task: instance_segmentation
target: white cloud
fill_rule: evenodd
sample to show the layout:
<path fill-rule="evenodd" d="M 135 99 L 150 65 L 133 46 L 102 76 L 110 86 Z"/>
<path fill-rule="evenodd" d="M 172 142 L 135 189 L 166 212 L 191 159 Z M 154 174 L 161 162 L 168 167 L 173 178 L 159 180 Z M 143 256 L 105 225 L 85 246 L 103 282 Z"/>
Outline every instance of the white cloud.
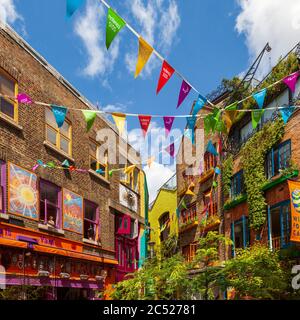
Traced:
<path fill-rule="evenodd" d="M 94 77 L 98 75 L 103 76 L 111 72 L 119 53 L 119 46 L 120 38 L 116 38 L 108 52 L 105 46 L 105 30 L 101 29 L 101 24 L 105 23 L 105 17 L 106 13 L 104 8 L 97 0 L 89 0 L 87 4 L 86 10 L 84 15 L 79 17 L 75 24 L 75 32 L 81 39 L 88 53 L 88 63 L 84 70 L 84 74 L 91 77 Z M 108 85 L 106 80 L 103 84 Z"/>
<path fill-rule="evenodd" d="M 16 11 L 15 5 L 13 0 L 0 0 L 0 21 L 3 23 L 7 23 L 12 24 L 16 22 L 17 20 L 21 20 L 23 19 L 21 15 Z"/>
<path fill-rule="evenodd" d="M 120 103 L 115 103 L 117 104 L 109 104 L 104 107 L 100 108 L 105 112 L 124 112 L 126 111 L 126 107 L 125 105 Z"/>
<path fill-rule="evenodd" d="M 174 174 L 175 169 L 167 166 L 162 165 L 156 162 L 154 162 L 150 168 L 148 166 L 144 167 L 144 171 L 146 175 L 147 179 L 149 195 L 149 203 L 151 203 L 156 198 L 157 192 L 161 186 L 171 178 Z"/>
<path fill-rule="evenodd" d="M 181 22 L 177 4 L 174 0 L 159 0 L 153 1 L 133 0 L 130 4 L 131 12 L 138 23 L 140 28 L 140 33 L 145 40 L 163 54 L 167 55 L 172 47 L 176 34 Z M 146 77 L 150 75 L 154 69 L 161 65 L 160 61 L 152 55 L 142 73 L 142 77 Z M 135 71 L 137 52 L 136 54 L 136 48 L 134 52 L 130 52 L 125 55 L 125 61 L 129 72 L 132 73 Z"/>
<path fill-rule="evenodd" d="M 281 56 L 284 56 L 296 43 L 300 41 L 300 1 L 298 0 L 241 0 L 237 0 L 238 5 L 241 7 L 241 11 L 236 20 L 236 29 L 240 34 L 244 34 L 246 37 L 246 42 L 250 55 L 250 59 L 253 60 L 258 55 L 268 41 L 273 50 L 266 55 L 259 73 L 259 77 L 271 70 L 270 67 L 269 57 L 271 57 L 271 63 L 273 67 Z"/>

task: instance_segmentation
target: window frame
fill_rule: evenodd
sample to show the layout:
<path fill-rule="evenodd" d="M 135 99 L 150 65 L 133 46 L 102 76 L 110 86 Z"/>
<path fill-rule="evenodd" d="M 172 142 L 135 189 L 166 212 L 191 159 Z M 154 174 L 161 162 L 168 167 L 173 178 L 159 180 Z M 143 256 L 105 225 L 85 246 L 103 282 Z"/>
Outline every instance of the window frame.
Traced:
<path fill-rule="evenodd" d="M 282 201 L 272 206 L 268 206 L 268 235 L 269 245 L 271 249 L 274 249 L 273 246 L 272 227 L 272 215 L 271 210 L 279 208 L 280 210 L 280 217 L 279 215 L 280 223 L 280 249 L 288 248 L 291 244 L 290 240 L 291 226 L 291 216 L 290 203 L 290 199 L 287 200 L 283 201 Z M 284 208 L 288 208 L 287 212 L 282 211 Z M 284 229 L 284 214 L 285 216 L 285 221 L 286 225 Z"/>
<path fill-rule="evenodd" d="M 2 210 L 0 206 L 0 213 L 6 213 L 7 199 L 6 194 L 7 194 L 6 190 L 7 191 L 6 187 L 7 183 L 6 184 L 7 179 L 6 166 L 6 162 L 2 160 L 0 160 L 0 199 L 2 207 Z"/>
<path fill-rule="evenodd" d="M 131 217 L 127 215 L 123 214 L 124 215 L 118 215 L 117 217 L 118 221 L 118 225 L 116 225 L 116 234 L 121 235 L 130 235 L 131 233 Z M 127 221 L 127 227 L 125 227 L 125 221 Z M 121 220 L 121 226 L 119 226 L 120 218 Z"/>
<path fill-rule="evenodd" d="M 234 230 L 236 225 L 240 225 L 242 226 L 243 240 L 243 247 L 244 249 L 250 245 L 250 234 L 249 223 L 249 219 L 247 216 L 243 215 L 240 219 L 232 221 L 231 226 L 231 230 L 232 250 L 232 255 L 234 258 L 236 254 L 235 237 L 235 232 Z"/>
<path fill-rule="evenodd" d="M 167 211 L 163 213 L 159 218 L 160 236 L 159 234 L 160 240 L 161 242 L 165 241 L 169 236 L 170 232 L 170 213 L 171 212 Z M 163 231 L 162 228 L 166 222 L 167 223 L 169 220 L 169 226 L 167 226 Z"/>
<path fill-rule="evenodd" d="M 230 190 L 231 194 L 231 197 L 234 198 L 245 193 L 245 186 L 244 181 L 243 170 L 241 170 L 232 176 L 231 181 L 231 186 Z"/>
<path fill-rule="evenodd" d="M 91 159 L 93 159 L 96 163 L 96 170 L 99 170 L 101 166 L 105 168 L 105 175 L 100 175 L 102 176 L 107 180 L 109 179 L 108 168 L 108 154 L 107 156 L 106 163 L 101 162 L 98 157 L 98 150 L 100 147 L 100 143 L 99 143 L 95 140 L 91 138 L 89 140 L 89 168 L 94 171 L 96 171 L 91 168 Z M 91 154 L 91 150 L 90 143 L 93 143 L 96 147 L 96 158 L 95 156 Z"/>
<path fill-rule="evenodd" d="M 44 207 L 45 219 L 43 224 L 47 226 L 48 220 L 48 212 L 47 204 L 49 204 L 57 209 L 55 228 L 60 229 L 62 228 L 62 188 L 51 182 L 43 179 L 39 179 L 39 194 L 40 208 L 41 208 L 43 202 Z M 56 189 L 58 194 L 57 195 L 58 201 L 57 205 L 47 200 L 42 200 L 41 197 L 41 186 L 44 185 L 50 185 Z M 41 210 L 40 210 L 39 215 L 39 221 L 41 224 Z"/>
<path fill-rule="evenodd" d="M 213 216 L 217 214 L 218 214 L 218 201 L 217 197 L 218 193 L 214 188 L 212 190 L 210 189 L 203 192 L 203 199 L 204 209 L 207 205 L 208 207 L 209 216 Z M 211 193 L 211 197 L 207 195 Z M 209 199 L 207 203 L 206 199 Z"/>
<path fill-rule="evenodd" d="M 2 68 L 0 68 L 0 74 L 5 77 L 9 80 L 14 82 L 14 97 L 15 99 L 13 100 L 7 97 L 0 97 L 3 99 L 7 101 L 8 103 L 13 104 L 14 110 L 14 116 L 13 118 L 7 115 L 0 110 L 0 113 L 5 119 L 12 120 L 16 123 L 18 123 L 19 118 L 18 111 L 18 101 L 16 98 L 18 94 L 18 81 L 6 71 Z"/>
<path fill-rule="evenodd" d="M 70 156 L 72 156 L 72 124 L 70 120 L 66 118 L 64 122 L 68 124 L 69 125 L 68 134 L 69 132 L 69 136 L 68 138 L 65 134 L 61 133 L 61 128 L 55 127 L 47 121 L 47 113 L 45 109 L 45 137 L 47 142 L 51 144 L 54 148 L 69 155 Z M 56 145 L 53 144 L 48 138 L 48 128 L 56 132 Z M 65 150 L 61 149 L 61 137 L 62 137 L 69 142 L 69 149 L 67 153 Z M 50 108 L 46 108 L 51 112 L 52 112 Z"/>
<path fill-rule="evenodd" d="M 193 205 L 188 206 L 188 208 L 186 209 L 182 209 L 181 212 L 180 219 L 182 224 L 196 221 L 197 219 L 197 208 L 196 203 L 191 204 Z"/>
<path fill-rule="evenodd" d="M 281 155 L 280 151 L 287 145 L 289 145 L 289 159 L 285 159 L 285 164 L 289 161 L 290 161 L 292 156 L 291 139 L 287 139 L 289 140 L 284 141 L 271 149 L 268 153 L 266 157 L 266 174 L 268 179 L 270 179 L 279 174 L 280 174 L 280 169 L 284 169 L 288 167 L 286 166 L 281 167 L 281 162 L 280 155 Z M 278 174 L 275 170 L 275 161 L 277 161 L 278 170 Z M 276 154 L 276 158 L 275 160 L 274 154 Z"/>
<path fill-rule="evenodd" d="M 205 173 L 216 167 L 217 163 L 217 156 L 214 155 L 209 152 L 206 151 L 204 154 L 204 173 Z M 216 148 L 216 144 L 214 144 L 215 149 Z"/>
<path fill-rule="evenodd" d="M 88 222 L 89 224 L 93 224 L 94 228 L 94 239 L 91 241 L 97 241 L 98 237 L 99 239 L 100 231 L 100 215 L 99 208 L 98 204 L 95 203 L 86 199 L 84 199 L 83 204 L 83 239 L 89 240 L 91 239 L 86 238 L 85 235 L 85 230 L 84 225 L 85 227 L 85 222 Z M 95 221 L 91 220 L 90 219 L 85 217 L 85 208 L 87 203 L 93 207 L 94 207 L 95 211 Z"/>
<path fill-rule="evenodd" d="M 129 187 L 132 191 L 138 194 L 140 193 L 139 187 L 140 183 L 140 170 L 136 165 L 133 171 L 126 174 L 122 172 L 120 174 L 120 182 L 124 184 Z M 133 166 L 129 161 L 128 163 L 124 165 L 124 171 L 129 167 Z M 135 182 L 135 173 L 137 173 L 137 175 L 136 184 Z"/>
<path fill-rule="evenodd" d="M 196 255 L 198 243 L 196 242 L 194 242 L 187 245 L 182 248 L 182 254 L 187 262 L 192 262 L 194 258 Z"/>

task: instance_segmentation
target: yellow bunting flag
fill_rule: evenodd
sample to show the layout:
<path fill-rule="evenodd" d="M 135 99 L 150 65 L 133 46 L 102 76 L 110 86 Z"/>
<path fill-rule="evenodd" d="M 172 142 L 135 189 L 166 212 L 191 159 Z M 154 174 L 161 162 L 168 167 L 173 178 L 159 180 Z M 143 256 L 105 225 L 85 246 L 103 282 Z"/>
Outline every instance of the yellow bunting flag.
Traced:
<path fill-rule="evenodd" d="M 291 211 L 291 236 L 290 241 L 296 242 L 300 242 L 300 182 L 292 181 L 288 181 L 290 195 Z"/>
<path fill-rule="evenodd" d="M 136 67 L 135 77 L 136 79 L 146 64 L 150 57 L 153 51 L 153 48 L 141 37 L 139 37 L 139 48 L 138 59 Z"/>
<path fill-rule="evenodd" d="M 128 166 L 128 167 L 124 169 L 124 174 L 128 174 L 132 173 L 136 166 L 137 165 L 130 165 L 132 166 Z"/>
<path fill-rule="evenodd" d="M 195 196 L 195 194 L 190 188 L 186 191 L 185 195 L 188 195 Z"/>
<path fill-rule="evenodd" d="M 126 115 L 121 113 L 113 113 L 112 116 L 117 127 L 120 135 L 122 136 L 122 135 L 124 131 L 125 123 L 126 119 Z"/>

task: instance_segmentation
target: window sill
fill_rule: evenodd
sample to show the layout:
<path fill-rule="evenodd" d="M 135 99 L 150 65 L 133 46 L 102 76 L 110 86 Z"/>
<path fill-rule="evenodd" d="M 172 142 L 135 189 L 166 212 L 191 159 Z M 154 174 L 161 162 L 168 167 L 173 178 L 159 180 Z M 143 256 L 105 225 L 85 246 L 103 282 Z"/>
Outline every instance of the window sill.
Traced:
<path fill-rule="evenodd" d="M 8 117 L 7 117 L 0 113 L 0 120 L 1 120 L 7 123 L 11 126 L 20 131 L 24 130 L 23 129 L 23 127 L 21 126 L 12 119 L 11 119 Z"/>
<path fill-rule="evenodd" d="M 68 160 L 74 163 L 75 162 L 74 158 L 73 158 L 69 155 L 63 151 L 61 150 L 60 150 L 47 141 L 44 141 L 43 143 L 45 147 L 46 147 L 50 149 L 60 155 L 64 157 Z"/>
<path fill-rule="evenodd" d="M 46 231 L 50 233 L 58 234 L 59 235 L 63 235 L 65 234 L 64 230 L 55 228 L 47 225 L 42 224 L 38 224 L 38 228 L 44 231 Z"/>
<path fill-rule="evenodd" d="M 95 245 L 101 247 L 101 243 L 94 240 L 91 240 L 83 238 L 82 242 L 88 244 Z"/>
<path fill-rule="evenodd" d="M 109 185 L 110 185 L 110 181 L 108 180 L 104 177 L 94 171 L 95 170 L 90 169 L 88 170 L 89 174 L 90 174 L 104 182 Z"/>
<path fill-rule="evenodd" d="M 4 213 L 0 213 L 0 219 L 8 221 L 9 219 L 9 215 L 8 215 Z"/>

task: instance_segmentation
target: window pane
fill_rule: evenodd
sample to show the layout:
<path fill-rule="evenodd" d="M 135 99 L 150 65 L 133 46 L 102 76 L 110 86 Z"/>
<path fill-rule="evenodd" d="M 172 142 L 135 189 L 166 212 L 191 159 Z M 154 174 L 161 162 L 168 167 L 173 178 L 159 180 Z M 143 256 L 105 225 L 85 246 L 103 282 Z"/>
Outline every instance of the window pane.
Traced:
<path fill-rule="evenodd" d="M 70 142 L 66 139 L 61 136 L 60 141 L 60 149 L 67 153 L 69 153 L 69 146 Z"/>
<path fill-rule="evenodd" d="M 97 161 L 95 159 L 91 158 L 90 159 L 90 168 L 95 171 L 97 170 Z"/>
<path fill-rule="evenodd" d="M 242 223 L 236 223 L 234 226 L 234 234 L 235 244 L 235 248 L 242 248 L 244 247 L 243 234 L 243 227 Z"/>
<path fill-rule="evenodd" d="M 95 226 L 94 224 L 90 222 L 85 220 L 84 223 L 84 238 L 87 239 L 95 241 L 96 237 L 96 233 Z"/>
<path fill-rule="evenodd" d="M 89 143 L 90 149 L 90 155 L 91 155 L 95 158 L 96 158 L 97 146 L 94 142 L 90 141 L 90 145 Z"/>
<path fill-rule="evenodd" d="M 70 134 L 69 131 L 70 127 L 69 123 L 65 121 L 63 125 L 60 129 L 60 132 L 65 136 L 68 138 L 70 138 Z"/>
<path fill-rule="evenodd" d="M 41 200 L 46 200 L 55 205 L 58 205 L 58 199 L 59 189 L 55 186 L 51 184 L 41 182 L 40 187 L 40 196 Z"/>
<path fill-rule="evenodd" d="M 106 167 L 104 165 L 100 164 L 99 165 L 99 169 L 102 170 L 103 173 L 100 174 L 105 177 L 106 175 Z"/>
<path fill-rule="evenodd" d="M 278 153 L 278 149 L 275 149 L 274 152 L 274 175 L 277 175 L 279 172 L 279 162 Z"/>
<path fill-rule="evenodd" d="M 51 110 L 47 108 L 46 109 L 46 123 L 47 123 L 54 127 L 55 128 L 57 128 L 57 124 L 54 116 Z"/>
<path fill-rule="evenodd" d="M 47 132 L 46 130 L 47 138 L 46 136 L 47 141 L 48 141 L 54 145 L 56 146 L 56 138 L 57 132 L 51 128 L 47 126 Z"/>
<path fill-rule="evenodd" d="M 97 207 L 89 202 L 85 201 L 84 205 L 85 209 L 84 210 L 85 218 L 86 218 L 95 222 L 96 220 L 96 209 Z"/>
<path fill-rule="evenodd" d="M 15 81 L 12 80 L 6 77 L 2 74 L 0 74 L 0 85 L 1 93 L 7 95 L 11 97 L 14 97 L 15 95 Z"/>
<path fill-rule="evenodd" d="M 53 226 L 54 228 L 57 224 L 57 217 L 58 219 L 57 213 L 57 209 L 56 207 L 49 203 L 49 205 L 47 202 L 47 222 L 48 224 Z"/>
<path fill-rule="evenodd" d="M 14 118 L 14 104 L 7 101 L 6 99 L 2 98 L 1 97 L 0 110 L 0 111 L 11 118 L 15 119 Z"/>

